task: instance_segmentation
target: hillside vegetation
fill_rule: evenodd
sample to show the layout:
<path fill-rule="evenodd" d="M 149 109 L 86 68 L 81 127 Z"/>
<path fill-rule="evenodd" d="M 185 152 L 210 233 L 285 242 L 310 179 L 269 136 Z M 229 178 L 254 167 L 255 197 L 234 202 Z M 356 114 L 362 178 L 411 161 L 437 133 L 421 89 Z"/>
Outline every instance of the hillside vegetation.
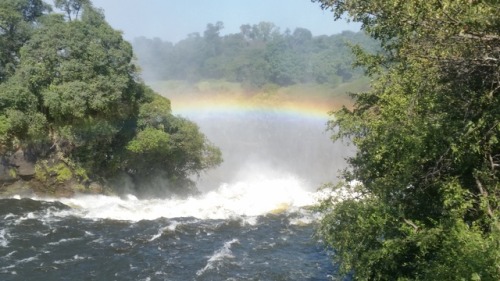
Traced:
<path fill-rule="evenodd" d="M 170 101 L 154 92 L 138 79 L 139 73 L 136 66 L 132 63 L 133 55 L 132 46 L 122 38 L 121 33 L 111 28 L 105 20 L 102 12 L 94 8 L 89 0 L 56 0 L 54 8 L 40 0 L 2 0 L 0 6 L 0 178 L 2 189 L 12 184 L 43 194 L 69 195 L 75 192 L 103 192 L 127 185 L 132 192 L 147 193 L 153 190 L 163 194 L 170 192 L 187 194 L 195 189 L 190 177 L 221 162 L 221 152 L 209 142 L 194 123 L 171 114 Z"/>
<path fill-rule="evenodd" d="M 370 90 L 355 95 L 355 107 L 338 110 L 330 124 L 334 139 L 353 143 L 357 149 L 356 155 L 349 159 L 350 166 L 342 175 L 351 194 L 348 200 L 333 197 L 323 203 L 324 218 L 320 230 L 322 237 L 335 251 L 335 260 L 339 263 L 341 272 L 358 280 L 500 280 L 500 23 L 500 3 L 495 0 L 442 0 L 438 1 L 356 0 L 312 0 L 320 3 L 323 8 L 333 11 L 338 18 L 347 14 L 354 20 L 362 23 L 365 31 L 380 42 L 384 52 L 374 55 L 357 50 L 358 59 L 374 80 Z"/>
<path fill-rule="evenodd" d="M 353 69 L 354 57 L 351 51 L 351 46 L 357 45 L 372 53 L 378 51 L 378 43 L 361 32 L 356 33 L 347 31 L 331 36 L 313 36 L 310 30 L 303 28 L 296 28 L 293 32 L 289 30 L 282 31 L 272 23 L 266 22 L 252 25 L 248 24 L 242 25 L 239 33 L 225 35 L 221 35 L 224 25 L 221 21 L 214 24 L 208 24 L 202 35 L 194 33 L 178 43 L 165 42 L 160 39 L 136 38 L 133 42 L 139 64 L 143 70 L 143 77 L 148 81 L 183 81 L 191 83 L 218 80 L 241 84 L 243 89 L 249 91 L 258 91 L 301 84 L 318 84 L 333 88 L 343 83 L 350 83 L 364 76 L 362 69 Z"/>

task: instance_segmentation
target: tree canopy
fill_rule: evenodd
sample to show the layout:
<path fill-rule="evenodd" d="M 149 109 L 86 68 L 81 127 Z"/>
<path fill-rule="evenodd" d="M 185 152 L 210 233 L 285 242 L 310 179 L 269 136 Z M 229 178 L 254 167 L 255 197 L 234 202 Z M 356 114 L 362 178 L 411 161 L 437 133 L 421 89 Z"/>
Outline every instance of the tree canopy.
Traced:
<path fill-rule="evenodd" d="M 329 125 L 335 140 L 345 139 L 356 146 L 357 154 L 349 159 L 350 167 L 342 174 L 346 182 L 360 182 L 351 185 L 352 199 L 337 202 L 333 197 L 323 203 L 324 217 L 320 231 L 326 242 L 336 250 L 335 258 L 344 274 L 351 274 L 357 280 L 500 280 L 500 145 L 499 141 L 500 131 L 500 6 L 498 1 L 413 1 L 379 0 L 370 1 L 312 0 L 320 3 L 324 9 L 331 9 L 338 19 L 347 13 L 352 20 L 361 22 L 365 31 L 381 42 L 382 50 L 379 54 L 369 55 L 356 48 L 359 63 L 364 65 L 374 80 L 371 92 L 354 94 L 356 105 L 353 111 L 345 108 L 335 113 Z"/>
<path fill-rule="evenodd" d="M 12 75 L 19 60 L 19 52 L 21 47 L 29 38 L 33 29 L 35 24 L 42 15 L 50 10 L 50 6 L 46 5 L 42 0 L 5 0 L 0 5 L 0 83 L 4 81 L 10 76 Z"/>
<path fill-rule="evenodd" d="M 144 73 L 145 79 L 154 80 L 183 80 L 193 82 L 210 79 L 216 79 L 240 83 L 247 88 L 258 89 L 269 84 L 275 84 L 279 86 L 288 86 L 301 83 L 314 83 L 336 85 L 362 76 L 364 72 L 351 68 L 354 59 L 347 44 L 358 44 L 374 52 L 377 46 L 374 40 L 362 33 L 346 32 L 330 36 L 313 36 L 311 32 L 304 28 L 297 28 L 293 31 L 287 30 L 281 33 L 280 28 L 269 22 L 261 22 L 253 25 L 245 24 L 240 27 L 240 33 L 221 35 L 224 26 L 221 21 L 214 24 L 209 23 L 202 35 L 195 33 L 175 44 L 158 39 L 136 38 L 133 42 L 134 48 L 137 52 L 139 65 L 149 72 Z"/>
<path fill-rule="evenodd" d="M 0 40 L 5 48 L 6 60 L 1 60 L 0 69 L 4 70 L 0 80 L 0 119 L 2 135 L 0 151 L 4 159 L 20 150 L 37 165 L 37 172 L 50 174 L 50 165 L 58 165 L 61 161 L 75 175 L 80 174 L 80 184 L 87 185 L 92 180 L 106 180 L 121 173 L 130 175 L 138 187 L 145 184 L 146 179 L 160 175 L 173 186 L 191 188 L 190 176 L 221 163 L 220 151 L 207 141 L 196 125 L 190 121 L 172 115 L 169 100 L 155 93 L 139 80 L 136 66 L 132 63 L 134 55 L 130 44 L 123 40 L 121 33 L 112 29 L 106 22 L 101 11 L 93 7 L 90 1 L 56 1 L 56 8 L 62 9 L 67 14 L 51 13 L 49 7 L 41 1 L 10 0 L 0 4 L 0 13 L 6 11 L 10 18 L 0 17 L 1 22 L 16 18 L 13 24 L 24 24 L 25 29 L 11 28 L 12 36 L 2 31 L 0 35 L 8 39 L 20 37 L 10 44 L 8 40 Z"/>

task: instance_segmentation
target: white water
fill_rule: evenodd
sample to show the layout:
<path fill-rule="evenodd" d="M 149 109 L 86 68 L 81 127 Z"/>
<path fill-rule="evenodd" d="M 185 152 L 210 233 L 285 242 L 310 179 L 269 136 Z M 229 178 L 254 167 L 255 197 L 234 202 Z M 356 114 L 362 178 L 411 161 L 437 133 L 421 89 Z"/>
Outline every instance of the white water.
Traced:
<path fill-rule="evenodd" d="M 193 217 L 197 219 L 223 219 L 256 217 L 270 213 L 277 213 L 300 208 L 305 206 L 314 205 L 317 201 L 319 193 L 309 191 L 307 187 L 302 180 L 292 175 L 268 175 L 258 174 L 251 178 L 221 185 L 218 189 L 196 196 L 180 199 L 175 198 L 163 199 L 148 199 L 140 200 L 131 194 L 122 197 L 99 195 L 80 195 L 72 198 L 54 199 L 42 199 L 50 201 L 59 201 L 71 207 L 69 210 L 53 211 L 50 216 L 62 217 L 70 215 L 91 219 L 107 219 L 132 221 L 147 220 L 153 220 L 161 217 L 166 218 Z"/>
<path fill-rule="evenodd" d="M 19 220 L 27 219 L 34 215 L 44 215 L 45 220 L 68 216 L 74 216 L 92 219 L 107 219 L 133 221 L 150 220 L 161 218 L 169 218 L 192 217 L 196 219 L 226 219 L 237 218 L 251 224 L 255 222 L 256 217 L 271 213 L 295 211 L 305 206 L 314 205 L 325 194 L 314 191 L 324 182 L 334 180 L 337 170 L 344 166 L 343 157 L 351 153 L 342 145 L 333 145 L 324 131 L 325 120 L 289 120 L 278 115 L 254 116 L 250 113 L 240 115 L 221 116 L 206 114 L 188 116 L 197 122 L 204 133 L 221 148 L 225 160 L 222 166 L 205 174 L 199 179 L 198 188 L 204 193 L 189 198 L 151 199 L 138 200 L 134 195 L 115 196 L 93 195 L 82 195 L 66 199 L 42 199 L 40 200 L 59 201 L 71 207 L 70 210 L 55 211 L 49 210 L 44 214 L 29 214 Z M 302 218 L 293 218 L 292 224 L 306 224 L 314 220 L 308 213 Z M 0 231 L 0 248 L 4 242 L 5 235 Z"/>
<path fill-rule="evenodd" d="M 197 271 L 196 275 L 199 276 L 203 275 L 207 270 L 211 270 L 215 268 L 218 272 L 219 269 L 226 260 L 230 260 L 235 258 L 234 257 L 231 250 L 231 246 L 234 244 L 239 244 L 239 243 L 238 239 L 233 239 L 230 241 L 228 241 L 224 243 L 223 247 L 215 251 L 212 256 L 208 257 L 207 263 L 205 267 L 204 268 Z"/>

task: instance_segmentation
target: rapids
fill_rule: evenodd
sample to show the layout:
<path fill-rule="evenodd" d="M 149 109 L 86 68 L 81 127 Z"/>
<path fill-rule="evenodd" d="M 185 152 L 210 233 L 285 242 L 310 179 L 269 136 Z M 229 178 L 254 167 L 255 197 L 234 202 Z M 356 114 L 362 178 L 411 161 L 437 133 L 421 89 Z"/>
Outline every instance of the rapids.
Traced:
<path fill-rule="evenodd" d="M 87 219 L 100 219 L 121 220 L 135 222 L 143 220 L 153 220 L 161 218 L 168 218 L 191 217 L 202 220 L 219 219 L 225 220 L 234 219 L 254 218 L 271 213 L 278 213 L 290 211 L 300 211 L 302 207 L 312 206 L 323 193 L 311 192 L 303 189 L 301 182 L 296 178 L 289 176 L 281 178 L 257 178 L 250 181 L 240 181 L 230 184 L 223 184 L 218 189 L 195 196 L 184 198 L 150 199 L 139 199 L 135 196 L 130 194 L 120 197 L 116 196 L 94 195 L 80 195 L 70 198 L 53 199 L 49 198 L 41 199 L 31 198 L 37 200 L 42 200 L 48 202 L 58 202 L 70 207 L 70 209 L 63 209 L 51 213 L 56 216 L 76 216 Z"/>
<path fill-rule="evenodd" d="M 221 110 L 214 111 L 209 108 L 175 112 L 197 122 L 201 129 L 222 151 L 225 161 L 219 168 L 196 177 L 201 194 L 187 198 L 141 199 L 127 192 L 126 185 L 122 196 L 82 195 L 66 199 L 13 197 L 0 199 L 0 280 L 217 280 L 333 280 L 336 270 L 331 261 L 331 253 L 313 234 L 319 216 L 309 207 L 325 194 L 315 191 L 323 183 L 335 180 L 337 171 L 345 166 L 343 158 L 351 152 L 342 145 L 333 145 L 325 132 L 326 115 L 307 115 L 298 110 L 253 109 Z"/>
<path fill-rule="evenodd" d="M 239 182 L 223 185 L 217 190 L 186 199 L 158 199 L 140 200 L 131 195 L 121 197 L 101 196 L 78 196 L 70 199 L 10 198 L 0 199 L 0 280 L 327 280 L 336 271 L 330 260 L 330 254 L 314 236 L 314 226 L 318 216 L 305 207 L 313 203 L 319 194 L 303 190 L 300 181 L 290 176 L 280 179 L 256 179 L 252 182 Z"/>

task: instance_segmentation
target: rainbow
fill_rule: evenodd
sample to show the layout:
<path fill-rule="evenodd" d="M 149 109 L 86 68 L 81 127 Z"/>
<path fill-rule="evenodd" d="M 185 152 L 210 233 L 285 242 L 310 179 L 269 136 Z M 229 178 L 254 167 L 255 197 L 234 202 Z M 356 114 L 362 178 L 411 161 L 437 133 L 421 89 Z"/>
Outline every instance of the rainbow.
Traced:
<path fill-rule="evenodd" d="M 342 104 L 337 101 L 322 99 L 308 99 L 304 98 L 282 99 L 264 98 L 228 95 L 206 96 L 195 95 L 197 96 L 170 97 L 172 104 L 172 112 L 177 115 L 184 116 L 190 116 L 202 114 L 235 115 L 241 115 L 250 113 L 261 114 L 275 114 L 283 116 L 290 117 L 325 120 L 329 118 L 329 111 L 340 108 Z"/>

